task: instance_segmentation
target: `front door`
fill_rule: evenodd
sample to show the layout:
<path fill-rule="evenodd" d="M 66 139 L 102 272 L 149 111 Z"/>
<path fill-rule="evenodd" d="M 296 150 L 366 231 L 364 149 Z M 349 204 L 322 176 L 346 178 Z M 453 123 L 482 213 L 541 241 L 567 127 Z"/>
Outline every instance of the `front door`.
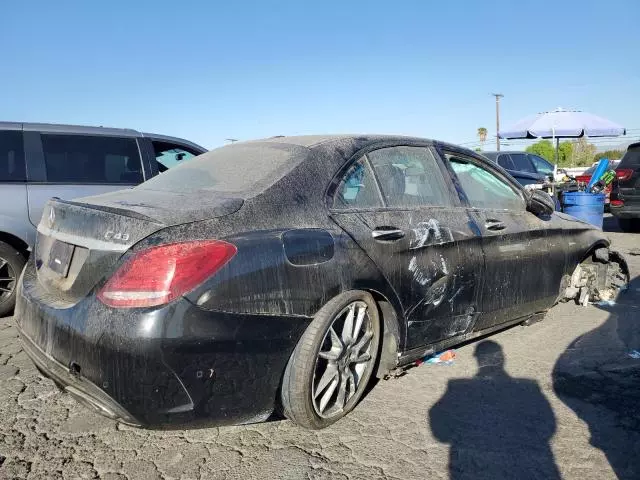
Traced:
<path fill-rule="evenodd" d="M 461 206 L 444 168 L 429 147 L 409 146 L 395 146 L 369 151 L 352 164 L 346 172 L 335 193 L 331 213 L 333 220 L 350 235 L 378 266 L 384 276 L 396 293 L 402 306 L 402 315 L 407 323 L 407 334 L 403 349 L 407 350 L 472 331 L 477 314 L 479 290 L 484 266 L 479 231 L 474 219 L 467 215 L 467 210 Z"/>
<path fill-rule="evenodd" d="M 547 230 L 551 219 L 541 219 L 526 210 L 526 204 L 522 191 L 508 180 L 496 169 L 477 159 L 457 153 L 445 153 L 446 157 L 465 195 L 470 214 L 477 222 L 481 230 L 483 239 L 482 245 L 485 256 L 486 277 L 480 298 L 481 314 L 475 326 L 477 331 L 544 310 L 550 307 L 558 297 L 562 271 L 557 265 L 564 265 L 564 252 L 562 248 L 550 248 L 550 237 Z"/>

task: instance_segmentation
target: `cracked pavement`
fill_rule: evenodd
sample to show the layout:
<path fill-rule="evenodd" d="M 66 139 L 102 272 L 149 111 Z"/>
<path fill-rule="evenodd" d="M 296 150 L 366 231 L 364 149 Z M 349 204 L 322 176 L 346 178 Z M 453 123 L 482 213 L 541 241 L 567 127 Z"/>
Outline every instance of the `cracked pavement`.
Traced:
<path fill-rule="evenodd" d="M 620 306 L 583 308 L 569 303 L 554 307 L 544 320 L 529 327 L 515 327 L 490 337 L 503 351 L 506 365 L 501 377 L 480 373 L 474 353 L 478 342 L 458 348 L 454 366 L 422 366 L 397 379 L 380 381 L 348 417 L 323 431 L 306 431 L 285 420 L 245 426 L 173 431 L 148 431 L 121 425 L 89 411 L 40 375 L 20 347 L 12 318 L 0 319 L 0 479 L 256 479 L 260 478 L 325 479 L 524 478 L 550 478 L 554 473 L 566 479 L 640 478 L 640 413 L 636 407 L 640 389 L 640 361 L 627 356 L 630 349 L 640 348 L 640 329 L 631 322 L 640 307 L 640 285 L 636 280 Z M 630 234 L 610 233 L 615 247 L 624 253 L 633 252 L 640 237 Z M 628 255 L 632 278 L 640 276 L 640 256 Z M 523 470 L 518 472 L 505 467 L 515 458 Z M 480 357 L 480 361 L 491 366 L 493 357 Z"/>

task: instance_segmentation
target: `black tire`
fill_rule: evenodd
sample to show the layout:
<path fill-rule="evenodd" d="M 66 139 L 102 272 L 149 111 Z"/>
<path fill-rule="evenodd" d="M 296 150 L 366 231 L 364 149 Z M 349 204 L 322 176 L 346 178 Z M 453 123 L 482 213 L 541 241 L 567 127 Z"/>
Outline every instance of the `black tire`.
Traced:
<path fill-rule="evenodd" d="M 368 292 L 354 290 L 343 293 L 332 299 L 319 310 L 299 341 L 286 367 L 281 388 L 281 404 L 284 415 L 296 424 L 311 429 L 322 429 L 332 424 L 353 410 L 363 395 L 375 369 L 381 337 L 381 323 L 377 304 Z M 355 392 L 346 402 L 341 410 L 327 418 L 319 415 L 312 397 L 314 386 L 315 373 L 318 366 L 317 362 L 322 362 L 319 354 L 329 332 L 335 321 L 340 321 L 340 314 L 355 302 L 363 302 L 366 306 L 366 312 L 372 334 L 368 349 L 370 359 L 364 372 L 360 375 Z M 342 388 L 342 376 L 337 374 L 339 386 L 335 390 Z M 368 330 L 363 336 L 369 335 Z"/>
<path fill-rule="evenodd" d="M 15 306 L 17 285 L 20 276 L 24 267 L 26 260 L 22 253 L 15 249 L 7 243 L 0 241 L 0 317 L 3 317 L 13 312 Z M 14 280 L 3 280 L 11 278 Z"/>
<path fill-rule="evenodd" d="M 622 231 L 629 233 L 635 233 L 640 232 L 640 219 L 618 218 L 618 223 Z"/>

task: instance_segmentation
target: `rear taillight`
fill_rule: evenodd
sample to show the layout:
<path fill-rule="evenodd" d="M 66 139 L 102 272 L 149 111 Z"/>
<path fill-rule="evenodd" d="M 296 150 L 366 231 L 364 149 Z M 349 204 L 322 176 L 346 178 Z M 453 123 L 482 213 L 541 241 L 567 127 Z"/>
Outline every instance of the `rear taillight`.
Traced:
<path fill-rule="evenodd" d="M 167 303 L 191 290 L 214 274 L 236 254 L 237 250 L 235 246 L 226 242 L 215 240 L 169 244 L 142 250 L 126 261 L 107 282 L 98 294 L 99 300 L 108 306 L 125 308 L 157 306 Z"/>
<path fill-rule="evenodd" d="M 624 181 L 629 180 L 632 176 L 635 170 L 631 169 L 619 169 L 617 170 L 616 171 L 616 176 L 618 181 Z"/>
<path fill-rule="evenodd" d="M 624 206 L 624 201 L 620 200 L 611 200 L 610 203 L 611 206 L 616 207 L 620 207 Z"/>

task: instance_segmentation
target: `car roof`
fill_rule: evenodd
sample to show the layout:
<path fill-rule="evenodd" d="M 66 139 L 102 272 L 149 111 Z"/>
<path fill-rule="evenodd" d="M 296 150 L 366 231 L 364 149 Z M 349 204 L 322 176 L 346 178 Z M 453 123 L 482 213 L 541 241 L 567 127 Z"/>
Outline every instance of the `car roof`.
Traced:
<path fill-rule="evenodd" d="M 498 151 L 487 151 L 479 152 L 483 155 L 488 156 L 486 155 L 496 156 L 499 154 L 528 154 L 530 153 L 525 151 L 507 150 L 502 150 Z"/>
<path fill-rule="evenodd" d="M 326 135 L 311 135 L 289 136 L 275 136 L 263 139 L 252 140 L 248 142 L 270 142 L 294 145 L 311 148 L 323 145 L 339 144 L 345 141 L 356 141 L 364 143 L 369 143 L 389 141 L 399 141 L 422 142 L 433 143 L 433 140 L 429 139 L 416 137 L 397 135 L 369 134 L 328 134 Z"/>
<path fill-rule="evenodd" d="M 100 126 L 87 126 L 46 123 L 24 122 L 0 122 L 0 129 L 21 129 L 25 131 L 39 131 L 55 133 L 74 133 L 81 134 L 131 136 L 141 136 L 140 132 L 132 129 L 104 127 Z"/>
<path fill-rule="evenodd" d="M 188 140 L 182 138 L 151 133 L 143 133 L 133 129 L 125 128 L 117 128 L 97 126 L 87 126 L 64 124 L 43 123 L 29 122 L 12 122 L 0 121 L 0 130 L 15 130 L 32 131 L 65 134 L 105 135 L 110 136 L 133 137 L 147 137 L 154 140 L 185 144 L 203 152 L 207 151 L 207 149 Z"/>

